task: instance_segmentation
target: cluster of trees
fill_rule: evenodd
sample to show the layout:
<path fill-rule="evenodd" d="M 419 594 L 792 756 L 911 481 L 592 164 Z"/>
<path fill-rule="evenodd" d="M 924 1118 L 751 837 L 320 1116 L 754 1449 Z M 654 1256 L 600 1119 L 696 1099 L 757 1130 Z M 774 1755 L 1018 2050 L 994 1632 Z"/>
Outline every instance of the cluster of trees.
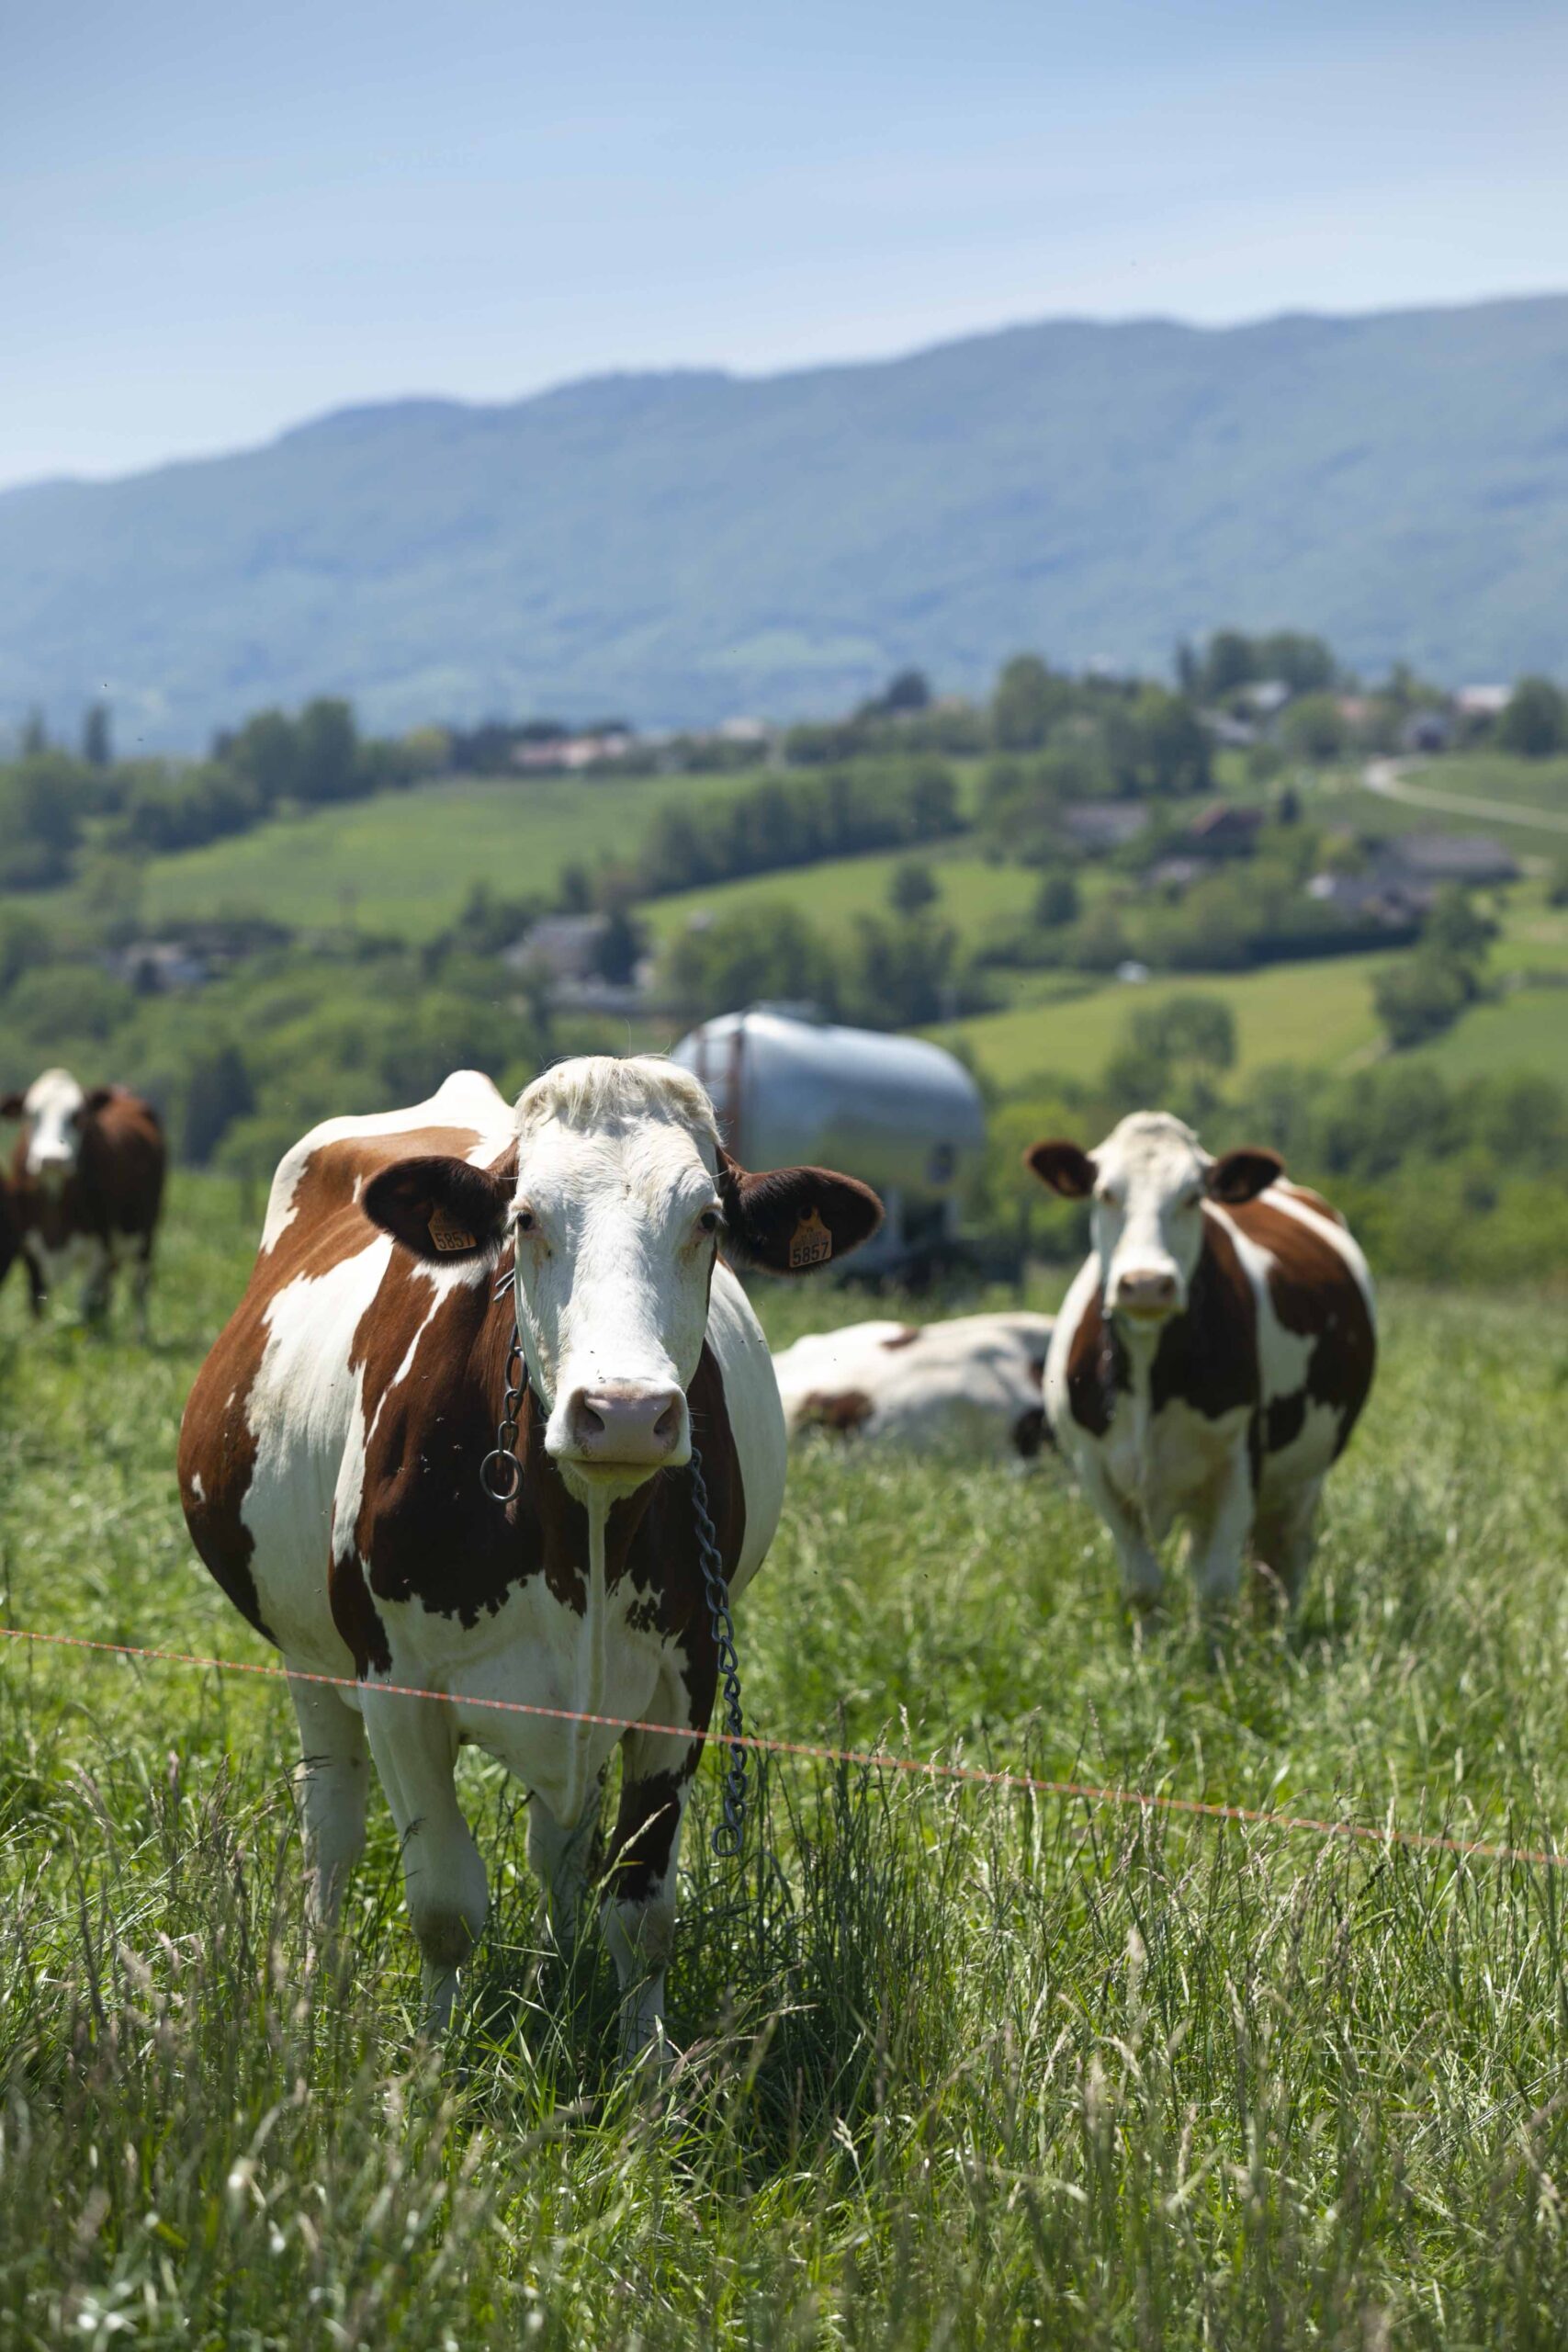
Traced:
<path fill-rule="evenodd" d="M 293 717 L 276 710 L 258 713 L 235 732 L 219 735 L 206 761 L 113 760 L 107 711 L 97 704 L 87 714 L 79 752 L 49 743 L 40 719 L 28 721 L 17 758 L 0 766 L 0 888 L 25 889 L 51 887 L 66 878 L 88 832 L 102 852 L 139 855 L 185 850 L 252 829 L 284 808 L 314 807 L 409 786 L 428 771 L 427 750 L 418 738 L 399 741 L 363 738 L 347 702 L 321 696 Z"/>
<path fill-rule="evenodd" d="M 960 830 L 963 822 L 955 777 L 941 761 L 918 757 L 856 763 L 807 777 L 767 780 L 724 804 L 666 808 L 656 817 L 628 879 L 637 896 L 656 896 L 865 852 L 939 840 Z"/>
<path fill-rule="evenodd" d="M 1442 891 L 1424 926 L 1416 954 L 1391 964 L 1374 982 L 1374 1002 L 1391 1045 L 1396 1050 L 1419 1046 L 1447 1030 L 1483 992 L 1485 962 L 1498 926 L 1465 891 L 1453 885 Z"/>
<path fill-rule="evenodd" d="M 1544 758 L 1568 752 L 1568 698 L 1551 679 L 1528 675 L 1517 682 L 1496 724 L 1496 741 L 1501 749 L 1529 758 Z"/>
<path fill-rule="evenodd" d="M 886 912 L 858 914 L 842 942 L 833 940 L 788 900 L 763 901 L 680 934 L 665 953 L 660 986 L 694 1020 L 759 1001 L 808 1003 L 830 1017 L 874 1028 L 908 1028 L 977 1009 L 987 1001 L 973 967 L 964 956 L 957 933 L 940 913 L 940 889 L 928 865 L 912 859 L 894 871 Z"/>

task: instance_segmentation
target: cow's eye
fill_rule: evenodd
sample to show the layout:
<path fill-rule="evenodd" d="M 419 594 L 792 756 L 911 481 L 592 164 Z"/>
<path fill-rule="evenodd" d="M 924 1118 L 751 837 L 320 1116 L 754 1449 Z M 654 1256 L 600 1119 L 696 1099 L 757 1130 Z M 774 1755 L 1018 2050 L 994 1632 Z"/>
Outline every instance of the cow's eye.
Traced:
<path fill-rule="evenodd" d="M 1119 1204 L 1118 1195 L 1113 1188 L 1102 1185 L 1097 1188 L 1096 1198 L 1104 1205 L 1115 1209 Z"/>
<path fill-rule="evenodd" d="M 521 1235 L 532 1234 L 537 1230 L 536 1220 L 533 1212 L 529 1208 L 518 1208 L 514 1213 L 513 1221 L 514 1231 Z"/>
<path fill-rule="evenodd" d="M 699 1227 L 704 1233 L 714 1234 L 719 1231 L 722 1224 L 722 1214 L 716 1207 L 705 1211 L 699 1218 Z"/>

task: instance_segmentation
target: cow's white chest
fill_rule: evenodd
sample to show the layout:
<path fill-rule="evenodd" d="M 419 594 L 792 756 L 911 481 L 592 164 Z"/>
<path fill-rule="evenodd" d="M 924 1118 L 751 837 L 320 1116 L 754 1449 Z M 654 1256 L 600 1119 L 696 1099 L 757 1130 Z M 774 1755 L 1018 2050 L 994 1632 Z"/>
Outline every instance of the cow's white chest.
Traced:
<path fill-rule="evenodd" d="M 651 1612 L 649 1598 L 626 1581 L 606 1591 L 602 1571 L 588 1576 L 588 1609 L 581 1612 L 554 1597 L 542 1576 L 533 1577 L 509 1593 L 499 1611 L 470 1626 L 434 1614 L 419 1601 L 378 1604 L 392 1657 L 387 1681 L 444 1693 L 463 1737 L 496 1758 L 545 1803 L 562 1826 L 574 1826 L 594 1800 L 599 1773 L 618 1740 L 626 1719 L 647 1720 L 672 1661 L 668 1643 L 645 1622 Z"/>
<path fill-rule="evenodd" d="M 1176 1398 L 1164 1404 L 1157 1413 L 1150 1413 L 1145 1391 L 1119 1394 L 1110 1430 L 1099 1442 L 1102 1471 L 1122 1501 L 1142 1520 L 1152 1541 L 1162 1541 L 1176 1518 L 1201 1504 L 1232 1468 L 1246 1445 L 1251 1409 L 1244 1406 L 1212 1419 Z"/>

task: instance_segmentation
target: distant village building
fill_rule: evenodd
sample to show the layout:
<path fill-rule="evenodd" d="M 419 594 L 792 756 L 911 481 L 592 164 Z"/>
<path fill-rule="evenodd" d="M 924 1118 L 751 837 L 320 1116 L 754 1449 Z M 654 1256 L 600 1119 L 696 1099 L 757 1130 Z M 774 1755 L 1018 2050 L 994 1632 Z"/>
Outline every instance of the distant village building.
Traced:
<path fill-rule="evenodd" d="M 1454 735 L 1454 721 L 1449 711 L 1437 707 L 1427 707 L 1413 712 L 1404 721 L 1399 733 L 1399 748 L 1406 753 L 1426 754 L 1440 753 L 1449 748 Z"/>
<path fill-rule="evenodd" d="M 502 960 L 512 971 L 542 970 L 555 982 L 578 982 L 597 975 L 602 944 L 609 918 L 602 912 L 545 916 L 535 922 L 502 956 Z"/>
<path fill-rule="evenodd" d="M 1493 887 L 1517 879 L 1520 868 L 1511 854 L 1488 837 L 1412 833 L 1380 846 L 1362 873 L 1317 875 L 1306 884 L 1308 896 L 1338 912 L 1348 922 L 1374 924 L 1393 932 L 1412 934 L 1436 904 L 1441 888 L 1454 885 L 1470 888 Z"/>
<path fill-rule="evenodd" d="M 1512 686 L 1506 684 L 1479 684 L 1461 687 L 1454 697 L 1455 707 L 1461 716 L 1478 718 L 1492 718 L 1500 715 L 1512 697 Z"/>
<path fill-rule="evenodd" d="M 1186 839 L 1195 852 L 1207 857 L 1246 854 L 1255 848 L 1258 833 L 1266 820 L 1266 811 L 1257 807 L 1218 801 L 1203 810 L 1187 829 Z"/>
<path fill-rule="evenodd" d="M 523 741 L 515 745 L 511 755 L 513 765 L 525 773 L 574 773 L 625 757 L 634 747 L 636 738 L 628 731 L 612 731 Z"/>
<path fill-rule="evenodd" d="M 1516 858 L 1497 842 L 1485 836 L 1412 832 L 1389 842 L 1379 854 L 1376 863 L 1380 871 L 1435 888 L 1453 882 L 1471 888 L 1491 887 L 1518 880 L 1521 870 Z"/>
<path fill-rule="evenodd" d="M 1108 852 L 1121 847 L 1134 840 L 1146 826 L 1150 819 L 1145 805 L 1134 801 L 1091 801 L 1067 804 L 1062 811 L 1062 823 L 1068 836 L 1078 846 L 1089 852 Z"/>
<path fill-rule="evenodd" d="M 1240 687 L 1237 698 L 1262 719 L 1270 719 L 1278 716 L 1291 700 L 1292 690 L 1287 682 L 1277 678 L 1254 682 Z"/>

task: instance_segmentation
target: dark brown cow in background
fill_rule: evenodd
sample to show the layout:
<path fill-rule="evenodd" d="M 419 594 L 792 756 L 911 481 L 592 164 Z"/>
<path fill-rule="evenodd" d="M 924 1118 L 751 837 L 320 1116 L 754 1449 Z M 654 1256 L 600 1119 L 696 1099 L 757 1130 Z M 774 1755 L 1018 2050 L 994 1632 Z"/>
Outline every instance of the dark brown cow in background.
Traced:
<path fill-rule="evenodd" d="M 152 1259 L 166 1171 L 166 1151 L 161 1124 L 151 1104 L 123 1087 L 109 1085 L 85 1091 L 69 1072 L 57 1068 L 45 1072 L 25 1091 L 0 1100 L 0 1117 L 23 1121 L 12 1159 L 5 1205 L 12 1236 L 9 1253 L 25 1255 L 35 1317 L 41 1315 L 47 1299 L 74 1270 L 84 1274 L 83 1312 L 89 1320 L 100 1320 L 107 1314 L 114 1272 L 128 1263 L 139 1331 L 146 1339 Z M 8 1264 L 7 1244 L 0 1234 L 0 1260 Z"/>

